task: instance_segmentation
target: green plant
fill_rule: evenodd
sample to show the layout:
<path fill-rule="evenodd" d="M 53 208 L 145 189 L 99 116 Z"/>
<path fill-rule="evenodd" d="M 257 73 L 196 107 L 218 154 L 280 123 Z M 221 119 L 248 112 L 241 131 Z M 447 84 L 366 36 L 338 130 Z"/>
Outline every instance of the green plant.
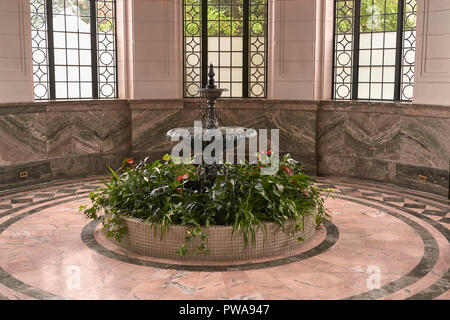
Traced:
<path fill-rule="evenodd" d="M 287 221 L 294 221 L 292 234 L 303 229 L 305 216 L 316 212 L 316 222 L 318 226 L 328 217 L 321 192 L 330 192 L 314 185 L 314 180 L 302 172 L 300 164 L 288 155 L 279 159 L 275 158 L 271 159 L 280 169 L 275 175 L 262 175 L 261 170 L 270 156 L 269 152 L 265 155 L 259 154 L 259 161 L 255 164 L 246 163 L 237 165 L 225 164 L 220 167 L 216 180 L 212 185 L 203 185 L 199 179 L 204 169 L 204 165 L 184 164 L 175 164 L 169 155 L 165 155 L 162 162 L 158 160 L 151 162 L 146 159 L 135 166 L 131 159 L 125 159 L 120 169 L 116 171 L 110 169 L 110 178 L 104 181 L 104 185 L 95 193 L 90 193 L 91 207 L 81 206 L 80 209 L 88 218 L 102 221 L 104 225 L 103 230 L 108 237 L 115 237 L 119 242 L 125 231 L 121 223 L 121 217 L 129 216 L 145 220 L 155 232 L 160 231 L 161 237 L 168 231 L 171 225 L 177 224 L 189 227 L 185 241 L 178 252 L 182 255 L 186 254 L 186 245 L 193 237 L 201 237 L 201 244 L 197 251 L 207 252 L 207 236 L 203 228 L 213 225 L 227 225 L 233 227 L 233 235 L 237 232 L 243 234 L 245 245 L 250 241 L 255 243 L 255 232 L 258 227 L 264 231 L 264 222 L 274 222 L 284 228 Z"/>

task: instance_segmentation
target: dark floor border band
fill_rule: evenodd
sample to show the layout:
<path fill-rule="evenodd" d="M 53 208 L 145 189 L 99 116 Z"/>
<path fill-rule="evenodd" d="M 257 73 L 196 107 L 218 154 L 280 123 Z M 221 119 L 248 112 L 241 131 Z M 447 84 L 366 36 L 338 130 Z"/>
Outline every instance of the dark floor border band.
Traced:
<path fill-rule="evenodd" d="M 335 196 L 339 198 L 357 203 L 381 210 L 401 220 L 411 226 L 420 236 L 424 243 L 424 254 L 420 262 L 412 271 L 400 278 L 378 289 L 373 290 L 347 298 L 345 299 L 371 299 L 378 298 L 397 291 L 415 282 L 431 271 L 439 255 L 439 248 L 436 241 L 430 233 L 423 227 L 419 224 L 400 214 L 389 210 L 366 202 L 367 201 L 378 201 L 374 199 L 365 199 L 362 201 L 337 194 Z M 316 247 L 298 255 L 290 257 L 267 262 L 243 265 L 243 269 L 237 269 L 241 265 L 227 266 L 228 270 L 218 270 L 219 266 L 210 266 L 215 269 L 207 269 L 207 271 L 224 271 L 247 270 L 257 268 L 266 268 L 294 262 L 317 255 L 331 248 L 337 241 L 339 237 L 339 232 L 336 226 L 330 222 L 326 222 L 327 236 L 325 240 Z M 39 299 L 66 299 L 64 298 L 31 286 L 11 276 L 4 270 L 0 267 L 0 283 L 22 294 Z M 448 271 L 442 278 L 426 289 L 409 298 L 410 299 L 431 299 L 438 296 L 449 289 Z M 39 211 L 64 203 L 77 199 L 79 194 L 71 194 L 63 197 L 71 197 L 64 200 L 48 204 L 20 214 L 6 221 L 0 225 L 0 233 L 19 220 Z M 92 249 L 98 246 L 106 250 L 105 252 L 97 252 L 108 257 L 109 251 L 115 255 L 120 255 L 103 247 L 95 240 L 93 232 L 98 222 L 94 221 L 84 227 L 81 236 L 85 244 Z M 162 267 L 163 263 L 159 263 L 158 268 L 167 269 L 173 269 L 177 267 L 183 267 L 182 270 L 191 271 L 203 271 L 195 269 L 199 267 L 204 270 L 206 266 L 191 266 L 169 265 Z M 155 264 L 153 262 L 140 260 L 122 256 L 126 260 L 118 260 L 139 265 Z M 426 218 L 415 212 L 412 213 L 422 220 Z M 399 206 L 398 209 L 405 212 L 411 211 Z M 388 207 L 391 204 L 379 201 Z M 21 210 L 29 205 L 14 209 Z M 266 266 L 256 266 L 260 264 L 271 264 Z M 285 261 L 283 263 L 277 264 L 279 260 Z M 54 201 L 54 198 L 44 201 Z M 89 240 L 88 232 L 92 236 Z M 137 260 L 132 262 L 128 259 Z"/>
<path fill-rule="evenodd" d="M 344 300 L 352 300 L 375 299 L 383 297 L 396 292 L 418 281 L 430 272 L 438 260 L 439 254 L 439 248 L 437 242 L 429 231 L 416 222 L 400 214 L 388 209 L 363 201 L 340 195 L 336 193 L 334 197 L 367 206 L 384 212 L 400 220 L 408 225 L 419 234 L 424 244 L 424 253 L 418 264 L 409 272 L 398 279 L 387 284 L 378 289 L 374 289 L 366 292 L 345 298 Z"/>
<path fill-rule="evenodd" d="M 213 266 L 187 265 L 163 263 L 139 259 L 126 256 L 115 252 L 104 247 L 95 239 L 94 232 L 99 222 L 97 221 L 92 221 L 86 225 L 82 231 L 81 236 L 82 240 L 89 248 L 102 255 L 109 258 L 132 264 L 162 269 L 170 269 L 184 271 L 198 271 L 209 272 L 232 271 L 239 271 L 257 269 L 269 268 L 300 261 L 320 254 L 328 250 L 336 243 L 339 237 L 339 232 L 336 226 L 331 221 L 325 221 L 324 224 L 327 233 L 326 237 L 320 244 L 305 252 L 288 257 L 257 263 L 252 263 L 235 265 Z"/>
<path fill-rule="evenodd" d="M 7 273 L 4 269 L 0 267 L 0 283 L 10 288 L 15 291 L 25 295 L 31 297 L 41 300 L 66 300 L 66 298 L 56 295 L 36 287 L 31 286 L 19 280 Z"/>
<path fill-rule="evenodd" d="M 429 287 L 422 291 L 412 296 L 407 298 L 406 300 L 423 300 L 436 298 L 450 289 L 450 269 L 448 269 L 445 273 L 442 278 Z"/>
<path fill-rule="evenodd" d="M 440 280 L 435 283 L 429 287 L 423 290 L 415 295 L 408 298 L 407 299 L 415 300 L 432 299 L 439 296 L 445 292 L 450 289 L 450 269 L 444 273 Z M 390 203 L 385 202 L 377 199 L 366 198 L 364 199 L 379 203 L 399 210 L 412 215 L 429 224 L 433 227 L 439 232 L 450 242 L 450 230 L 437 221 L 430 218 L 412 210 Z M 367 187 L 362 187 L 365 189 L 379 192 L 379 190 L 375 188 Z M 410 198 L 415 201 L 425 203 L 423 204 L 428 204 L 428 202 L 421 200 Z M 395 193 L 383 191 L 383 193 L 393 195 L 399 195 Z M 350 184 L 342 183 L 345 185 L 350 186 Z M 435 206 L 433 203 L 429 205 Z M 343 194 L 342 192 L 337 194 Z"/>

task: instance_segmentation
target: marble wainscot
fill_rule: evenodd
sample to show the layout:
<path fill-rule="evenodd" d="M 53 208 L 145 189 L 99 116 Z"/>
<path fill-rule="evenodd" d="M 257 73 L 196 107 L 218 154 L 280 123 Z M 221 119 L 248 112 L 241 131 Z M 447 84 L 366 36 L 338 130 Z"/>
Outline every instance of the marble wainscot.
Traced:
<path fill-rule="evenodd" d="M 87 101 L 41 102 L 30 104 L 18 104 L 0 105 L 0 189 L 7 189 L 11 187 L 63 178 L 105 173 L 106 165 L 117 166 L 129 154 L 131 146 L 131 131 L 130 114 L 127 101 L 123 100 L 113 101 Z M 28 171 L 28 176 L 21 178 L 19 173 Z"/>
<path fill-rule="evenodd" d="M 353 101 L 349 102 L 322 101 L 319 106 L 317 117 L 317 138 L 318 172 L 323 175 L 343 176 L 382 181 L 447 196 L 449 191 L 450 137 L 450 108 L 445 106 L 415 105 L 407 103 L 384 103 Z M 419 175 L 426 177 L 426 182 L 419 182 Z"/>
<path fill-rule="evenodd" d="M 280 153 L 291 153 L 295 158 L 303 163 L 305 171 L 310 174 L 316 174 L 316 149 L 315 137 L 317 102 L 305 102 L 270 100 L 222 99 L 217 102 L 217 116 L 220 124 L 230 126 L 239 126 L 256 129 L 280 129 Z M 170 152 L 173 144 L 166 138 L 166 132 L 175 127 L 184 127 L 193 126 L 195 120 L 201 120 L 201 106 L 203 101 L 199 99 L 188 99 L 183 101 L 179 100 L 173 101 L 130 101 L 132 121 L 132 144 L 133 156 L 139 159 L 149 155 L 153 157 L 159 157 L 165 153 Z"/>
<path fill-rule="evenodd" d="M 313 175 L 327 175 L 348 177 L 385 182 L 447 196 L 449 191 L 450 129 L 450 107 L 402 103 L 350 101 L 312 101 L 253 99 L 220 99 L 216 107 L 219 123 L 258 129 L 280 129 L 280 153 L 289 152 L 302 163 L 306 172 Z M 182 100 L 138 100 L 42 102 L 31 104 L 0 104 L 0 189 L 55 179 L 96 174 L 106 174 L 106 164 L 117 168 L 124 157 L 131 156 L 139 160 L 147 156 L 156 159 L 169 152 L 174 144 L 167 139 L 166 134 L 170 128 L 192 126 L 195 120 L 201 120 L 201 99 L 186 99 Z M 18 173 L 28 170 L 28 178 L 20 179 Z M 426 177 L 426 182 L 419 182 L 419 175 Z"/>

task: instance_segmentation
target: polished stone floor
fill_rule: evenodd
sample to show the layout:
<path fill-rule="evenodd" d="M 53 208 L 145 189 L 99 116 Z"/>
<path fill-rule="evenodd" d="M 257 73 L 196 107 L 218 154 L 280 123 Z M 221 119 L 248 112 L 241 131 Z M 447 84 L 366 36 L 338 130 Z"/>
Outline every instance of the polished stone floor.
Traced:
<path fill-rule="evenodd" d="M 314 237 L 297 252 L 269 261 L 251 261 L 226 266 L 217 264 L 204 266 L 175 264 L 170 261 L 153 260 L 121 250 L 104 238 L 99 225 L 88 221 L 78 212 L 79 205 L 89 203 L 88 194 L 99 185 L 97 177 L 52 183 L 0 196 L 0 299 L 308 299 L 450 299 L 450 208 L 448 199 L 416 191 L 356 180 L 332 178 L 320 178 L 318 184 L 335 189 L 335 199 L 326 199 L 326 205 L 331 215 L 331 221 L 322 226 Z"/>

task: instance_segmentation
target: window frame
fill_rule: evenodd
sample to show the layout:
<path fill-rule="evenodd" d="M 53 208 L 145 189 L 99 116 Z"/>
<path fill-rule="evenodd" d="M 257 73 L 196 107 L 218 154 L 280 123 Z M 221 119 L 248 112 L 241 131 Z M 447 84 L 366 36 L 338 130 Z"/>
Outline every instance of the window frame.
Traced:
<path fill-rule="evenodd" d="M 396 30 L 395 65 L 394 92 L 393 99 L 384 99 L 381 93 L 381 99 L 370 98 L 359 98 L 359 77 L 360 61 L 359 56 L 361 51 L 360 46 L 360 35 L 364 33 L 360 30 L 361 16 L 361 4 L 363 0 L 351 0 L 353 4 L 352 11 L 352 33 L 339 33 L 337 29 L 338 20 L 337 9 L 339 2 L 344 2 L 344 0 L 334 0 L 333 17 L 333 46 L 332 69 L 332 76 L 331 97 L 335 100 L 344 100 L 392 101 L 411 102 L 413 98 L 413 94 L 409 99 L 405 94 L 403 85 L 414 87 L 415 60 L 413 64 L 404 64 L 406 53 L 410 50 L 415 51 L 416 34 L 414 34 L 412 42 L 407 39 L 411 45 L 408 49 L 405 45 L 405 32 L 409 31 L 416 32 L 417 26 L 413 28 L 407 28 L 408 19 L 412 13 L 417 16 L 417 1 L 415 6 L 410 5 L 410 0 L 398 0 L 397 5 L 397 25 Z M 352 39 L 351 46 L 353 47 L 347 52 L 351 52 L 351 67 L 350 82 L 337 82 L 336 68 L 336 63 L 338 58 L 337 51 L 337 38 L 339 34 L 347 35 L 351 35 Z M 341 86 L 349 83 L 348 88 L 350 91 L 347 97 L 342 98 L 337 97 L 338 93 L 337 83 L 342 83 Z M 405 4 L 413 8 L 413 11 L 405 11 Z M 406 73 L 403 70 L 404 67 L 410 68 Z M 386 65 L 383 62 L 380 66 L 384 69 Z M 386 50 L 384 42 L 381 50 Z M 384 79 L 381 79 L 381 85 L 385 84 Z M 409 82 L 404 81 L 405 77 L 409 78 Z M 369 86 L 373 83 L 369 77 Z M 407 75 L 412 70 L 412 76 Z M 384 29 L 383 33 L 389 32 Z M 369 50 L 373 51 L 372 45 Z M 373 64 L 368 67 L 372 68 Z M 381 15 L 388 15 L 386 13 Z"/>
<path fill-rule="evenodd" d="M 117 22 L 117 5 L 116 0 L 89 0 L 90 4 L 89 10 L 90 28 L 90 56 L 91 80 L 86 82 L 91 82 L 92 92 L 91 97 L 83 97 L 81 93 L 81 77 L 76 81 L 71 82 L 77 82 L 80 90 L 80 96 L 76 97 L 70 97 L 67 90 L 67 97 L 57 98 L 56 89 L 55 69 L 56 65 L 55 60 L 55 53 L 53 20 L 55 16 L 53 12 L 53 0 L 31 0 L 30 4 L 32 7 L 31 14 L 34 18 L 38 17 L 43 19 L 42 30 L 31 28 L 36 34 L 34 38 L 32 33 L 33 79 L 33 95 L 35 100 L 82 100 L 105 99 L 117 99 L 119 95 L 118 76 Z M 98 15 L 100 9 L 105 15 L 111 13 L 112 26 L 113 30 L 110 35 L 106 32 L 99 32 L 99 21 L 104 18 Z M 41 51 L 45 56 L 45 61 L 41 63 L 34 61 L 34 55 L 35 51 Z M 46 90 L 45 96 L 36 96 L 36 86 L 44 86 Z M 103 65 L 100 62 L 104 53 L 111 55 L 111 62 Z M 108 95 L 103 92 L 103 86 L 109 86 L 112 93 Z M 66 40 L 64 50 L 70 49 Z M 63 83 L 68 87 L 70 82 L 67 80 Z M 67 68 L 71 66 L 66 61 L 64 66 Z M 111 3 L 111 8 L 107 8 L 107 3 Z M 42 71 L 42 65 L 46 69 L 46 73 Z M 44 74 L 38 76 L 36 70 Z M 100 39 L 100 35 L 104 35 L 104 40 Z M 113 49 L 107 49 L 112 43 Z M 80 31 L 75 32 L 70 32 L 79 35 Z M 42 8 L 36 7 L 36 4 L 43 7 Z M 74 67 L 81 68 L 81 64 Z M 63 32 L 67 36 L 67 30 Z M 103 7 L 98 6 L 103 3 Z M 101 10 L 106 7 L 106 11 Z M 37 42 L 35 37 L 39 37 Z M 43 47 L 40 43 L 44 43 Z M 80 50 L 80 48 L 74 50 Z"/>
<path fill-rule="evenodd" d="M 252 99 L 267 98 L 268 84 L 268 54 L 269 26 L 269 0 L 265 0 L 262 4 L 257 3 L 256 5 L 265 5 L 263 19 L 259 20 L 251 20 L 251 8 L 252 4 L 251 0 L 242 0 L 243 12 L 243 26 L 242 67 L 242 97 L 233 97 L 230 95 L 229 99 L 237 99 L 248 98 Z M 183 47 L 182 51 L 183 69 L 183 98 L 195 98 L 200 95 L 195 95 L 189 94 L 188 89 L 190 85 L 205 87 L 208 80 L 208 70 L 209 66 L 208 57 L 209 50 L 208 45 L 208 21 L 208 0 L 199 0 L 200 14 L 200 19 L 195 21 L 200 21 L 200 52 L 199 56 L 200 74 L 200 81 L 187 81 L 187 71 L 191 66 L 187 66 L 188 54 L 191 51 L 186 50 L 186 38 L 195 38 L 191 35 L 186 35 L 186 7 L 193 5 L 186 4 L 186 0 L 182 0 L 182 43 Z M 261 54 L 261 51 L 252 51 L 251 34 L 251 23 L 261 23 L 261 20 L 264 24 L 263 29 L 264 42 L 263 59 L 264 67 L 263 81 L 259 80 L 261 75 L 256 78 L 258 80 L 252 80 L 251 68 L 252 68 L 250 60 L 253 54 Z M 252 86 L 260 84 L 263 92 L 259 95 L 252 95 Z M 218 52 L 229 52 L 231 53 L 235 51 L 224 50 L 224 51 L 219 50 Z M 218 64 L 214 69 L 224 67 Z M 256 66 L 255 65 L 254 69 L 258 69 L 262 67 Z M 233 81 L 224 81 L 231 84 Z M 219 82 L 216 75 L 216 82 Z M 234 38 L 231 34 L 230 38 Z"/>

